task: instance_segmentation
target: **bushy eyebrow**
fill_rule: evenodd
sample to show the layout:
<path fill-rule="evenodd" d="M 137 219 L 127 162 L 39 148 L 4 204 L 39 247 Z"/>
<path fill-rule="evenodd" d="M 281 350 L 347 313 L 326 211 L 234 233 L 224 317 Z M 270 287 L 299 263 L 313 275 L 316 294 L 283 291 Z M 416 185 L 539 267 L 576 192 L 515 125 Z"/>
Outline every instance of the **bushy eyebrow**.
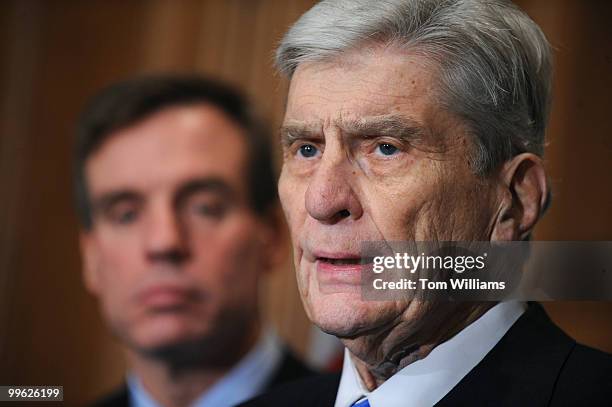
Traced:
<path fill-rule="evenodd" d="M 343 135 L 349 137 L 370 138 L 384 136 L 392 137 L 408 143 L 412 143 L 423 139 L 425 135 L 424 127 L 416 121 L 396 114 L 373 116 L 368 116 L 357 119 L 341 119 L 335 123 L 342 131 Z M 282 145 L 285 146 L 292 144 L 295 140 L 307 139 L 314 139 L 323 138 L 321 124 L 312 124 L 292 120 L 286 122 L 281 128 L 280 132 Z"/>
<path fill-rule="evenodd" d="M 411 119 L 398 115 L 384 115 L 378 116 L 364 117 L 357 119 L 342 120 L 338 125 L 345 134 L 355 136 L 366 138 L 382 136 L 397 138 L 403 141 L 410 142 L 423 138 L 425 132 L 421 124 Z"/>
<path fill-rule="evenodd" d="M 284 123 L 280 129 L 280 137 L 281 145 L 284 147 L 291 145 L 295 140 L 311 140 L 323 137 L 322 133 L 322 129 L 320 125 L 308 124 L 304 122 L 291 120 Z"/>

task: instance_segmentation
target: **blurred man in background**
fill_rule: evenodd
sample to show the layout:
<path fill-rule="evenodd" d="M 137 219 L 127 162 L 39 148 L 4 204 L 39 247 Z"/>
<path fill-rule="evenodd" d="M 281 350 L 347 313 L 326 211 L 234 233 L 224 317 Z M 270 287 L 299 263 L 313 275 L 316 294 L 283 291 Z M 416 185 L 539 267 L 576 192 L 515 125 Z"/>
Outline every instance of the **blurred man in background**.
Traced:
<path fill-rule="evenodd" d="M 286 349 L 271 330 L 263 328 L 258 311 L 258 284 L 260 277 L 281 260 L 284 251 L 282 222 L 278 217 L 276 183 L 267 133 L 243 97 L 229 86 L 199 78 L 158 77 L 132 80 L 112 86 L 94 98 L 80 119 L 76 152 L 76 191 L 82 227 L 80 239 L 86 287 L 99 301 L 103 315 L 112 331 L 125 347 L 129 369 L 126 386 L 96 404 L 100 406 L 232 406 L 280 382 L 309 374 L 309 370 Z"/>

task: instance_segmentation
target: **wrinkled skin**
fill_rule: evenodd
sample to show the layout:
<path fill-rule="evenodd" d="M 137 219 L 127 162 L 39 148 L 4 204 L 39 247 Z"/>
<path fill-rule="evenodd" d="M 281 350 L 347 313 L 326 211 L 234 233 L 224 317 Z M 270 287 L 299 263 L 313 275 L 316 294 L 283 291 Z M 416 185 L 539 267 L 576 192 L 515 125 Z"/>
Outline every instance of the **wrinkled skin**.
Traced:
<path fill-rule="evenodd" d="M 435 65 L 420 57 L 392 47 L 374 46 L 342 54 L 334 59 L 300 64 L 292 77 L 281 138 L 284 154 L 284 163 L 279 183 L 280 197 L 291 231 L 298 284 L 306 311 L 311 320 L 325 331 L 340 337 L 351 352 L 365 384 L 372 390 L 403 366 L 427 355 L 434 346 L 449 338 L 483 313 L 493 304 L 436 302 L 432 301 L 363 301 L 360 294 L 359 273 L 328 273 L 320 265 L 325 257 L 341 258 L 357 256 L 362 241 L 433 241 L 510 240 L 521 238 L 533 225 L 539 215 L 545 181 L 539 158 L 524 154 L 487 178 L 476 175 L 467 159 L 472 143 L 463 124 L 441 108 L 436 91 Z M 528 200 L 517 210 L 510 191 L 517 168 L 523 168 L 527 185 L 518 185 L 518 196 Z"/>

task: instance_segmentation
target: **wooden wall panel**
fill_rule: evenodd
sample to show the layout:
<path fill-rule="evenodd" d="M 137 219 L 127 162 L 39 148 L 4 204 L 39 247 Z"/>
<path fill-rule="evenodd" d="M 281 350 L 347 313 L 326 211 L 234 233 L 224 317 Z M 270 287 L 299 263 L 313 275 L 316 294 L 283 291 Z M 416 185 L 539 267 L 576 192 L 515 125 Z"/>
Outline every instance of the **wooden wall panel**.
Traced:
<path fill-rule="evenodd" d="M 33 100 L 33 77 L 37 61 L 37 47 L 40 36 L 40 10 L 37 4 L 23 3 L 4 4 L 1 15 L 2 42 L 0 48 L 2 53 L 1 80 L 0 141 L 0 181 L 3 191 L 0 201 L 0 325 L 4 332 L 10 332 L 9 318 L 18 311 L 13 300 L 15 292 L 14 286 L 15 280 L 17 242 L 20 238 L 20 230 L 18 210 L 24 182 L 25 153 L 28 149 L 29 115 Z M 0 336 L 0 361 L 10 361 L 13 356 L 13 336 L 6 333 Z M 0 369 L 0 382 L 3 376 Z"/>
<path fill-rule="evenodd" d="M 121 360 L 98 316 L 94 302 L 83 290 L 80 275 L 80 262 L 76 249 L 76 225 L 71 204 L 71 149 L 74 120 L 86 98 L 102 85 L 133 71 L 141 58 L 139 50 L 143 42 L 139 26 L 132 23 L 140 18 L 142 5 L 111 2 L 94 11 L 84 2 L 26 2 L 11 3 L 18 10 L 27 9 L 14 14 L 14 23 L 18 30 L 13 45 L 22 53 L 35 53 L 29 60 L 19 62 L 9 83 L 17 87 L 9 97 L 8 104 L 25 100 L 17 112 L 7 114 L 2 120 L 14 121 L 16 131 L 3 134 L 3 145 L 19 142 L 24 148 L 12 148 L 13 167 L 20 171 L 4 173 L 7 177 L 19 176 L 7 196 L 16 200 L 15 210 L 10 214 L 13 227 L 9 268 L 1 270 L 9 277 L 10 289 L 4 293 L 9 302 L 8 313 L 2 326 L 7 343 L 0 379 L 2 383 L 45 384 L 65 384 L 67 405 L 79 404 L 103 386 L 109 387 L 122 372 Z"/>
<path fill-rule="evenodd" d="M 551 181 L 553 194 L 552 206 L 536 229 L 536 240 L 612 240 L 612 123 L 608 118 L 611 106 L 609 93 L 612 88 L 612 49 L 612 26 L 608 23 L 612 17 L 612 2 L 597 1 L 549 0 L 529 1 L 525 0 L 516 2 L 542 27 L 554 49 L 555 61 L 554 99 L 549 128 L 547 133 L 548 143 L 545 155 L 545 160 Z M 580 341 L 612 353 L 612 302 L 566 302 L 544 303 L 551 317 L 571 335 Z"/>
<path fill-rule="evenodd" d="M 141 1 L 7 0 L 0 3 L 0 186 L 0 365 L 0 384 L 64 384 L 68 405 L 78 405 L 120 382 L 123 370 L 120 350 L 101 322 L 95 304 L 82 287 L 76 240 L 77 227 L 71 200 L 70 157 L 73 122 L 86 98 L 108 83 L 136 74 L 195 71 L 224 79 L 245 88 L 276 129 L 282 118 L 287 84 L 273 73 L 272 52 L 283 32 L 315 0 L 161 0 Z M 556 48 L 555 102 L 551 122 L 547 158 L 555 193 L 554 204 L 537 231 L 537 238 L 544 240 L 610 240 L 612 198 L 610 185 L 611 125 L 608 119 L 611 60 L 610 2 L 561 0 L 518 1 L 543 28 Z M 309 328 L 297 292 L 289 260 L 262 285 L 262 310 L 294 348 L 303 353 L 308 345 Z M 612 303 L 547 303 L 548 312 L 569 332 L 587 343 L 612 351 Z"/>

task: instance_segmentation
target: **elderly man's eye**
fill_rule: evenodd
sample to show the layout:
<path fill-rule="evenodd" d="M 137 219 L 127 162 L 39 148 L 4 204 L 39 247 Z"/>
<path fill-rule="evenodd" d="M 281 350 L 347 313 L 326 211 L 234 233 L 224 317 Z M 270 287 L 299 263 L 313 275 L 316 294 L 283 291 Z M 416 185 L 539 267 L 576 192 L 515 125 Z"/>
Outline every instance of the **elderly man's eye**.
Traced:
<path fill-rule="evenodd" d="M 397 153 L 399 150 L 397 147 L 391 144 L 387 143 L 383 143 L 376 146 L 376 152 L 384 156 L 391 156 Z"/>
<path fill-rule="evenodd" d="M 302 157 L 307 158 L 311 158 L 316 156 L 318 152 L 317 148 L 311 144 L 304 144 L 299 147 L 298 152 Z"/>

